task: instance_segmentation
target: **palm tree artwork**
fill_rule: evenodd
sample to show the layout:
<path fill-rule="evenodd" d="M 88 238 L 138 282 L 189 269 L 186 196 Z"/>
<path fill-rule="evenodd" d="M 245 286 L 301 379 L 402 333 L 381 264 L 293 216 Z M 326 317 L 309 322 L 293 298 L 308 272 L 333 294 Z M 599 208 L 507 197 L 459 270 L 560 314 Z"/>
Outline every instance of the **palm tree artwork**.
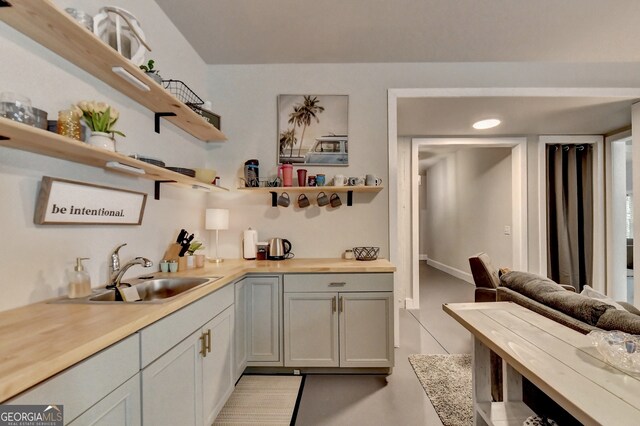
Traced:
<path fill-rule="evenodd" d="M 303 97 L 303 103 L 295 105 L 292 113 L 290 113 L 288 123 L 294 126 L 292 130 L 294 131 L 293 142 L 291 146 L 291 152 L 290 156 L 292 156 L 293 150 L 293 146 L 295 143 L 295 127 L 302 127 L 302 131 L 300 139 L 300 144 L 298 148 L 298 156 L 301 156 L 301 149 L 304 141 L 304 137 L 307 127 L 311 125 L 313 119 L 318 123 L 320 122 L 318 115 L 326 109 L 319 105 L 319 100 L 317 96 L 305 95 Z"/>
<path fill-rule="evenodd" d="M 292 156 L 293 146 L 297 143 L 297 139 L 295 136 L 295 127 L 288 129 L 285 131 L 281 132 L 279 141 L 280 153 L 282 155 L 284 155 L 286 149 L 290 147 L 290 156 Z"/>

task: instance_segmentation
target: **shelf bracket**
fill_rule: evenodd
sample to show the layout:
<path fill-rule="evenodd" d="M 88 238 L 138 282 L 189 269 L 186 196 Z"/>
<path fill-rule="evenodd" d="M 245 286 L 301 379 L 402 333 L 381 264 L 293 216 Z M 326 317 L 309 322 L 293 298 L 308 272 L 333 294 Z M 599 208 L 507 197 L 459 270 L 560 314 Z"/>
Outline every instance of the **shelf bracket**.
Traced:
<path fill-rule="evenodd" d="M 352 206 L 353 204 L 353 191 L 349 190 L 348 192 L 347 190 L 347 206 Z"/>
<path fill-rule="evenodd" d="M 160 185 L 163 183 L 173 183 L 177 181 L 171 180 L 156 180 L 155 182 L 154 195 L 154 199 L 156 200 L 160 200 Z"/>
<path fill-rule="evenodd" d="M 2 0 L 0 0 L 0 7 L 11 7 L 11 4 L 9 2 Z"/>
<path fill-rule="evenodd" d="M 172 116 L 176 116 L 176 113 L 170 112 L 157 112 L 155 113 L 154 114 L 154 119 L 155 125 L 154 129 L 156 133 L 160 133 L 160 118 L 163 117 Z"/>
<path fill-rule="evenodd" d="M 273 207 L 277 207 L 277 200 L 278 196 L 277 192 L 273 191 L 270 191 L 271 197 L 271 206 Z"/>
<path fill-rule="evenodd" d="M 11 138 L 7 137 L 0 135 L 0 140 L 11 140 L 9 139 Z"/>

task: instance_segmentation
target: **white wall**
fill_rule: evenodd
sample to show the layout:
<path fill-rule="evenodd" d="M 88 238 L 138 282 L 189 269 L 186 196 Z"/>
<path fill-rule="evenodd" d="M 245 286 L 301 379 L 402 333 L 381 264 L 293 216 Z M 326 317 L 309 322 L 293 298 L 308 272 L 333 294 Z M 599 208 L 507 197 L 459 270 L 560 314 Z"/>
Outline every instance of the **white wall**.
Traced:
<path fill-rule="evenodd" d="M 0 253 L 0 283 L 3 293 L 0 303 L 0 311 L 67 293 L 65 270 L 72 269 L 76 257 L 91 257 L 90 261 L 85 262 L 94 287 L 106 283 L 108 255 L 115 246 L 125 241 L 129 245 L 121 250 L 121 260 L 126 261 L 135 256 L 149 257 L 156 263 L 161 259 L 165 249 L 182 227 L 202 233 L 206 195 L 199 191 L 162 187 L 162 200 L 153 200 L 153 182 L 8 148 L 0 148 L 0 233 L 3 243 Z M 34 106 L 49 111 L 49 119 L 56 119 L 57 111 L 83 99 L 105 100 L 122 112 L 117 128 L 127 134 L 126 138 L 118 138 L 117 149 L 125 153 L 142 153 L 165 160 L 170 165 L 189 167 L 205 166 L 207 145 L 164 121 L 159 135 L 153 131 L 153 113 L 4 24 L 0 22 L 0 91 L 13 91 L 30 97 Z M 33 223 L 35 203 L 42 175 L 70 179 L 149 193 L 142 226 L 90 226 L 58 225 L 38 226 Z M 205 67 L 203 62 L 155 3 L 151 0 L 131 2 L 117 0 L 108 4 L 122 6 L 138 17 L 153 51 L 150 57 L 155 58 L 164 78 L 180 78 L 195 90 L 205 94 Z M 105 2 L 92 0 L 83 2 L 55 1 L 62 7 L 80 7 L 93 15 Z M 133 267 L 130 275 L 142 274 L 142 268 Z"/>
<path fill-rule="evenodd" d="M 426 226 L 420 229 L 420 233 L 424 236 L 429 260 L 463 272 L 470 273 L 468 257 L 481 251 L 487 252 L 496 265 L 512 266 L 512 237 L 504 235 L 504 225 L 512 226 L 511 167 L 511 148 L 471 148 L 459 150 L 446 156 L 427 170 L 426 201 L 425 218 Z"/>

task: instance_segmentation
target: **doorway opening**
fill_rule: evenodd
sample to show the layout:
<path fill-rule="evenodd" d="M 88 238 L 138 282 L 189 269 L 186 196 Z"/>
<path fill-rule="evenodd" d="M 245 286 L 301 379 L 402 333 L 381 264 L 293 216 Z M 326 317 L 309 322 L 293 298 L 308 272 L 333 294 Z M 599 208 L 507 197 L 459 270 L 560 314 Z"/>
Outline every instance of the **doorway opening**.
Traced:
<path fill-rule="evenodd" d="M 607 191 L 607 293 L 612 299 L 626 301 L 633 304 L 634 300 L 633 242 L 634 223 L 633 218 L 632 148 L 632 140 L 630 132 L 608 137 L 606 141 L 607 157 L 606 169 Z"/>
<path fill-rule="evenodd" d="M 420 150 L 430 149 L 444 151 L 449 153 L 479 149 L 503 148 L 510 150 L 510 179 L 505 188 L 509 193 L 504 197 L 512 201 L 507 207 L 511 212 L 508 222 L 500 225 L 493 223 L 494 227 L 500 227 L 500 232 L 511 239 L 511 253 L 504 257 L 510 259 L 510 268 L 525 270 L 527 255 L 527 213 L 526 138 L 511 137 L 507 138 L 492 137 L 490 138 L 412 138 L 411 203 L 412 231 L 411 294 L 406 296 L 405 305 L 407 309 L 419 308 L 419 287 L 420 235 L 424 232 L 420 225 L 420 183 L 422 179 L 419 174 L 420 162 Z M 473 220 L 473 212 L 469 212 L 467 208 L 454 207 L 447 212 L 441 209 L 438 228 L 444 232 L 439 238 L 460 234 L 454 222 L 458 218 L 460 222 L 469 225 Z M 477 178 L 463 175 L 446 177 L 457 171 L 447 170 L 437 178 L 440 184 L 448 185 L 448 188 L 440 188 L 442 201 L 453 191 L 464 191 L 474 184 L 469 180 Z M 462 265 L 466 259 L 459 258 L 450 264 L 437 260 L 442 257 L 450 259 L 451 255 L 444 254 L 446 247 L 442 247 L 442 256 L 431 255 L 430 264 L 468 282 L 473 282 L 470 275 L 463 270 L 467 267 Z M 459 167 L 459 161 L 473 161 L 458 153 L 457 158 L 449 155 L 449 164 L 453 167 Z M 483 203 L 483 207 L 500 209 L 501 205 L 494 202 Z M 465 168 L 456 172 L 468 173 L 472 168 Z M 466 219 L 457 216 L 464 213 L 472 215 Z M 471 229 L 463 230 L 460 232 L 478 233 Z M 443 214 L 456 217 L 442 217 Z M 467 255 L 458 253 L 457 257 Z M 456 184 L 456 179 L 463 180 Z M 429 184 L 423 180 L 424 185 Z M 504 182 L 499 184 L 505 186 Z"/>

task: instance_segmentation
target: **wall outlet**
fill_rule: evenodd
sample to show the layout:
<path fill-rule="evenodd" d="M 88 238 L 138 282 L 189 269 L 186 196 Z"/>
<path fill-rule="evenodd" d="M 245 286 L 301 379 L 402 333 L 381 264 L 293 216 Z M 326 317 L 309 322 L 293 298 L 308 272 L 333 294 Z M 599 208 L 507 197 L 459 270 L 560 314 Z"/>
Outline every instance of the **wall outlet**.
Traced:
<path fill-rule="evenodd" d="M 504 235 L 508 236 L 511 235 L 511 226 L 507 225 L 505 225 L 504 228 Z"/>

